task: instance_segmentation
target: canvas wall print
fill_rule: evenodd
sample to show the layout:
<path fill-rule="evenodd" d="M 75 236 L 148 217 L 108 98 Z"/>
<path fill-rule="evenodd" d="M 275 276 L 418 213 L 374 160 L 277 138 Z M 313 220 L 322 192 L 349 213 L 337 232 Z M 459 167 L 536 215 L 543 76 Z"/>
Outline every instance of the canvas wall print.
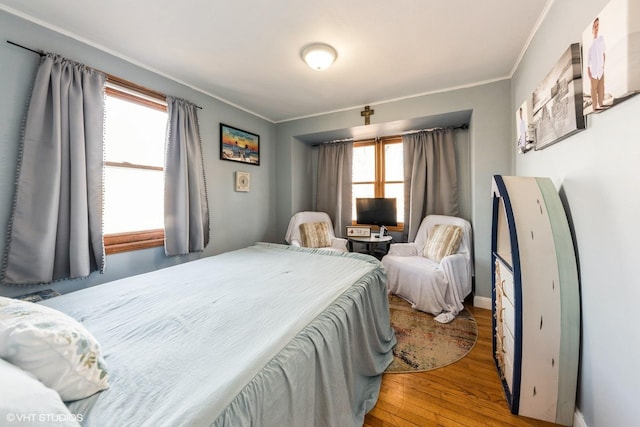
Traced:
<path fill-rule="evenodd" d="M 516 133 L 517 143 L 516 141 L 517 152 L 522 154 L 528 152 L 534 147 L 535 139 L 535 128 L 533 122 L 531 99 L 527 99 L 515 112 L 516 120 Z"/>
<path fill-rule="evenodd" d="M 220 123 L 220 158 L 224 160 L 234 161 L 249 164 L 260 165 L 260 139 L 259 135 Z"/>
<path fill-rule="evenodd" d="M 584 114 L 598 113 L 622 102 L 640 91 L 640 0 L 611 0 L 603 10 L 591 20 L 582 35 L 583 53 L 584 98 L 583 107 Z"/>
<path fill-rule="evenodd" d="M 583 97 L 581 71 L 580 48 L 579 43 L 574 43 L 567 49 L 544 79 L 532 94 L 533 121 L 535 130 L 535 150 L 541 150 L 585 128 L 585 119 L 583 113 Z"/>

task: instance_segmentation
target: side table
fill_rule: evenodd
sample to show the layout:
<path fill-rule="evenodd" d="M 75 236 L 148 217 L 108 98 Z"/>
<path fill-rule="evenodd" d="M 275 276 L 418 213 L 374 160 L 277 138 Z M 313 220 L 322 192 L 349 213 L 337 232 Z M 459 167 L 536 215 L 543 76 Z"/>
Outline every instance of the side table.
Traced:
<path fill-rule="evenodd" d="M 364 245 L 366 249 L 366 253 L 380 259 L 388 252 L 390 245 L 392 241 L 392 236 L 380 236 L 377 234 L 373 234 L 369 237 L 353 237 L 355 236 L 348 237 L 348 247 L 350 252 L 353 252 L 353 244 L 356 243 Z M 378 249 L 378 244 L 383 244 L 382 249 Z"/>

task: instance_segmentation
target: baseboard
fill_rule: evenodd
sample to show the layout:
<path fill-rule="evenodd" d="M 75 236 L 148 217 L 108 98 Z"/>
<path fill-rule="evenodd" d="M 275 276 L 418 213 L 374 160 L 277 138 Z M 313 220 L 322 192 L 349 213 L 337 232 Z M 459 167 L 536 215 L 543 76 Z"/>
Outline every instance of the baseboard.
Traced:
<path fill-rule="evenodd" d="M 491 310 L 492 308 L 491 298 L 484 297 L 478 296 L 474 296 L 473 303 L 474 307 L 476 307 Z"/>
<path fill-rule="evenodd" d="M 582 414 L 579 410 L 580 409 L 576 408 L 574 415 L 573 427 L 588 427 L 588 426 Z"/>

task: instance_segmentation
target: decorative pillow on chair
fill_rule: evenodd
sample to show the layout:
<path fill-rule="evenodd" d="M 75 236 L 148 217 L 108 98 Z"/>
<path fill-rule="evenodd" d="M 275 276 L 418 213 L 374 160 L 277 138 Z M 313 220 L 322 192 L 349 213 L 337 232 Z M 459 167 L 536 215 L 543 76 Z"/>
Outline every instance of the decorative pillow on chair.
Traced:
<path fill-rule="evenodd" d="M 49 426 L 53 425 L 57 427 L 80 426 L 81 416 L 71 414 L 57 393 L 43 384 L 30 373 L 0 358 L 0 377 L 2 381 L 0 388 L 0 420 L 3 425 L 15 425 L 20 427 L 39 426 Z"/>
<path fill-rule="evenodd" d="M 0 357 L 26 371 L 30 372 L 46 386 L 56 391 L 64 401 L 78 400 L 89 396 L 108 387 L 108 375 L 98 342 L 81 324 L 69 316 L 54 309 L 38 304 L 8 298 L 0 297 Z"/>
<path fill-rule="evenodd" d="M 456 253 L 460 244 L 462 236 L 462 228 L 454 225 L 449 225 L 437 224 L 431 228 L 424 251 L 424 256 L 435 261 L 439 262 L 446 256 Z"/>
<path fill-rule="evenodd" d="M 301 237 L 303 247 L 314 248 L 331 247 L 331 239 L 329 233 L 328 224 L 325 222 L 315 222 L 313 223 L 304 223 L 299 225 Z"/>

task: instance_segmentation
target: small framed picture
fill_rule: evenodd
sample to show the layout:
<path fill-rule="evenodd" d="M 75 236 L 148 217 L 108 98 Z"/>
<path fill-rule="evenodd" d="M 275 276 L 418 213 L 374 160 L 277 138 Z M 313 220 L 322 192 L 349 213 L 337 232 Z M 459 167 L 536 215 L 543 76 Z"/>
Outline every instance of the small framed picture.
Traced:
<path fill-rule="evenodd" d="M 237 173 L 236 171 L 236 191 L 239 192 L 249 192 L 250 190 L 250 174 L 247 172 L 242 172 L 238 171 Z"/>
<path fill-rule="evenodd" d="M 259 135 L 229 126 L 221 123 L 220 126 L 220 159 L 255 165 L 260 165 L 260 139 Z"/>
<path fill-rule="evenodd" d="M 371 235 L 371 229 L 370 227 L 362 226 L 347 226 L 346 229 L 348 238 L 349 237 L 370 237 Z"/>
<path fill-rule="evenodd" d="M 533 119 L 531 102 L 531 98 L 530 98 L 523 102 L 516 112 L 515 116 L 516 118 L 516 126 L 517 140 L 516 145 L 518 153 L 523 154 L 531 150 L 535 145 L 535 127 L 533 123 Z"/>

